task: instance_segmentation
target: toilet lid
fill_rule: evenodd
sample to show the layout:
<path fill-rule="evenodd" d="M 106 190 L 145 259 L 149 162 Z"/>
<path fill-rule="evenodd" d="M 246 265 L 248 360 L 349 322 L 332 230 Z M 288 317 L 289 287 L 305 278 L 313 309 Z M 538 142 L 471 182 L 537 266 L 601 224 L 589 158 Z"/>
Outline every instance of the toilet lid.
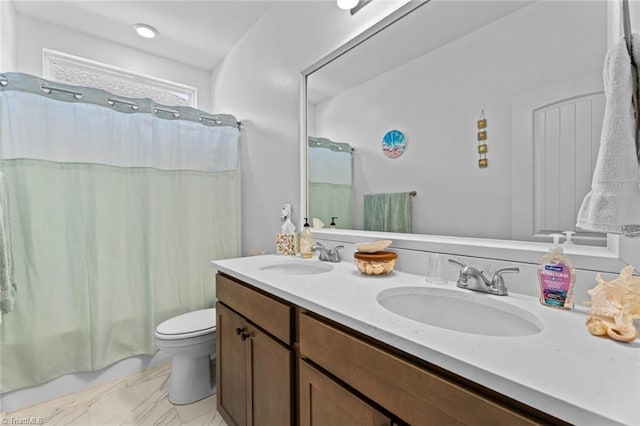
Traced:
<path fill-rule="evenodd" d="M 216 331 L 216 312 L 215 308 L 211 308 L 185 313 L 169 319 L 161 323 L 156 329 L 156 334 L 177 337 L 181 335 L 187 335 L 191 337 L 210 333 Z"/>

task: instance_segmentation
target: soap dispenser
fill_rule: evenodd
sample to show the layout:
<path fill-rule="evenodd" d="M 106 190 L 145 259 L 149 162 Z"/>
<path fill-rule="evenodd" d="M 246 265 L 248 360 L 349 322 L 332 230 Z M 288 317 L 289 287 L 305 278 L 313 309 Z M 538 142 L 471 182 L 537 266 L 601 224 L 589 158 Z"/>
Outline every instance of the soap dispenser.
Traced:
<path fill-rule="evenodd" d="M 542 305 L 563 309 L 573 309 L 573 288 L 575 281 L 576 273 L 572 263 L 564 253 L 563 247 L 559 245 L 559 240 L 562 234 L 550 234 L 554 241 L 553 246 L 548 250 L 550 251 L 539 260 L 537 273 L 540 287 L 540 301 Z"/>
<path fill-rule="evenodd" d="M 305 222 L 299 238 L 300 238 L 299 242 L 300 246 L 300 253 L 302 258 L 311 258 L 313 255 L 312 247 L 313 245 L 313 236 L 308 222 L 308 218 L 305 217 Z"/>
<path fill-rule="evenodd" d="M 567 246 L 568 245 L 574 245 L 573 241 L 572 240 L 572 236 L 576 233 L 573 231 L 563 231 L 563 234 L 565 234 L 566 239 L 563 245 Z"/>
<path fill-rule="evenodd" d="M 338 217 L 331 217 L 330 229 L 335 229 L 336 227 L 335 219 L 338 219 Z"/>

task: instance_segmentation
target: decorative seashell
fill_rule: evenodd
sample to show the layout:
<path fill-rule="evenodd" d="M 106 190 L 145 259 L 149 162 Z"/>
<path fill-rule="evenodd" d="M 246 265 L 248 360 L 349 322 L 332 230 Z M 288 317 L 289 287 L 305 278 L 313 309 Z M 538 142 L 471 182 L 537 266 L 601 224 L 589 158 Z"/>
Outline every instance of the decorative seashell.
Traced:
<path fill-rule="evenodd" d="M 608 328 L 604 322 L 600 319 L 590 315 L 586 321 L 586 325 L 588 330 L 590 334 L 598 336 L 603 336 L 607 334 Z"/>
<path fill-rule="evenodd" d="M 638 338 L 638 333 L 633 323 L 633 319 L 640 319 L 640 277 L 633 276 L 633 266 L 626 266 L 621 272 L 618 278 L 609 282 L 603 280 L 599 273 L 596 277 L 597 286 L 587 291 L 591 297 L 590 310 L 591 315 L 586 323 L 587 328 L 591 334 L 602 335 L 602 326 L 606 326 L 606 334 L 613 339 L 624 342 L 629 342 Z"/>
<path fill-rule="evenodd" d="M 591 315 L 600 315 L 613 318 L 622 308 L 623 299 L 627 289 L 621 287 L 619 282 L 616 280 L 609 282 L 603 281 L 599 273 L 595 279 L 599 282 L 597 286 L 589 290 L 588 293 L 591 297 Z"/>
<path fill-rule="evenodd" d="M 393 262 L 387 262 L 383 263 L 383 269 L 385 274 L 386 274 L 390 273 L 393 269 L 395 265 L 395 263 Z"/>
<path fill-rule="evenodd" d="M 626 296 L 627 299 L 623 309 L 625 315 L 627 315 L 632 319 L 640 319 L 640 277 L 636 276 L 631 276 L 631 269 L 627 278 L 628 282 L 628 286 Z"/>
<path fill-rule="evenodd" d="M 631 342 L 638 338 L 638 334 L 636 328 L 632 325 L 615 325 L 608 328 L 607 331 L 607 335 L 611 338 L 618 341 L 625 342 Z"/>
<path fill-rule="evenodd" d="M 626 266 L 621 272 L 619 277 L 612 281 L 608 282 L 604 281 L 599 273 L 596 277 L 597 286 L 587 291 L 591 297 L 591 315 L 599 315 L 612 318 L 616 324 L 632 325 L 633 319 L 640 319 L 640 277 L 633 277 L 633 266 Z"/>
<path fill-rule="evenodd" d="M 393 243 L 391 240 L 380 240 L 380 241 L 360 243 L 356 243 L 355 245 L 358 251 L 368 253 L 372 253 L 385 250 L 389 246 Z"/>

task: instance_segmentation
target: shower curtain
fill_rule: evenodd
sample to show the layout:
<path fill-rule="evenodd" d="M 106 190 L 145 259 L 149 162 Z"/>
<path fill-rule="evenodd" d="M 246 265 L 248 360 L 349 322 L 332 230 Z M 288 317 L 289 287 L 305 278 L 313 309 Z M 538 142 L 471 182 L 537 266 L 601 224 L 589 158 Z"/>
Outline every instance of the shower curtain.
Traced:
<path fill-rule="evenodd" d="M 154 353 L 153 335 L 156 325 L 175 314 L 214 306 L 214 279 L 209 260 L 238 256 L 238 126 L 208 126 L 194 121 L 158 118 L 153 112 L 124 113 L 110 107 L 81 102 L 54 100 L 41 94 L 6 90 L 0 91 L 1 103 L 2 170 L 8 189 L 17 293 L 13 312 L 5 315 L 0 327 L 0 392 L 36 385 L 70 372 L 96 370 L 129 356 Z"/>
<path fill-rule="evenodd" d="M 350 144 L 334 142 L 324 138 L 309 137 L 308 146 L 308 181 L 309 223 L 314 218 L 318 218 L 327 225 L 331 222 L 331 217 L 337 217 L 337 228 L 351 229 L 353 218 L 353 196 L 352 173 L 353 150 Z"/>

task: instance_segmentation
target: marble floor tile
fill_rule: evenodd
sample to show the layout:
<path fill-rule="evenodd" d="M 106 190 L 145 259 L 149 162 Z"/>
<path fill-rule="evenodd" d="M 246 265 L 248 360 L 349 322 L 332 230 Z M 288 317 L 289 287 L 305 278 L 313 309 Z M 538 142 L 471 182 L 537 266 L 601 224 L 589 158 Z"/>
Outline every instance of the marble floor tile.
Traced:
<path fill-rule="evenodd" d="M 158 401 L 151 403 L 140 405 L 133 410 L 120 417 L 113 423 L 123 425 L 138 425 L 142 426 L 163 425 L 181 425 L 182 423 L 174 406 L 173 406 L 166 397 Z M 93 424 L 103 424 L 103 422 L 96 420 Z"/>
<path fill-rule="evenodd" d="M 119 424 L 125 419 L 129 419 L 137 413 L 143 412 L 145 407 L 153 406 L 166 398 L 166 392 L 162 388 L 168 379 L 168 376 L 163 376 L 148 380 L 131 387 L 126 387 L 113 392 L 108 393 L 89 406 L 89 416 L 92 422 L 99 424 Z"/>
<path fill-rule="evenodd" d="M 226 422 L 222 418 L 218 412 L 214 410 L 189 422 L 181 424 L 184 426 L 227 426 Z"/>
<path fill-rule="evenodd" d="M 124 389 L 126 386 L 123 380 L 119 379 L 67 395 L 10 413 L 8 416 L 15 418 L 22 418 L 31 417 L 42 418 L 44 423 L 49 424 L 67 424 L 74 418 L 81 417 L 81 412 L 87 411 L 90 404 L 106 394 L 119 389 Z"/>
<path fill-rule="evenodd" d="M 216 409 L 216 394 L 195 403 L 186 405 L 173 405 L 167 399 L 170 374 L 170 363 L 119 379 L 14 412 L 3 416 L 10 422 L 14 419 L 20 420 L 29 417 L 42 418 L 42 425 L 73 425 L 90 426 L 113 425 L 158 425 L 227 426 Z"/>
<path fill-rule="evenodd" d="M 215 394 L 194 403 L 185 405 L 176 405 L 175 407 L 180 418 L 183 423 L 187 423 L 197 418 L 201 417 L 210 413 L 214 412 L 216 407 L 216 396 Z"/>
<path fill-rule="evenodd" d="M 170 362 L 157 367 L 156 367 L 134 374 L 125 377 L 124 380 L 127 386 L 131 387 L 148 380 L 154 379 L 161 376 L 169 376 L 171 371 L 171 364 Z"/>

